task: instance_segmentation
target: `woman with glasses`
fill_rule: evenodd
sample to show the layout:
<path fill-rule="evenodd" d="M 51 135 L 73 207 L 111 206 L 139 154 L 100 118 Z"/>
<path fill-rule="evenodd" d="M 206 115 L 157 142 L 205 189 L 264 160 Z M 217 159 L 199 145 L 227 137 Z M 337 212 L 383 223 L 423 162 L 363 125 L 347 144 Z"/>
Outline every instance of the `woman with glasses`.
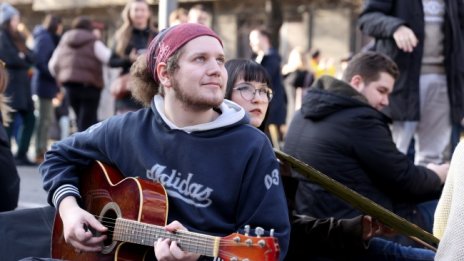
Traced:
<path fill-rule="evenodd" d="M 252 60 L 242 59 L 233 59 L 226 62 L 225 66 L 228 73 L 228 80 L 225 98 L 233 101 L 242 106 L 249 115 L 251 124 L 263 131 L 265 125 L 264 121 L 267 115 L 269 103 L 272 99 L 273 95 L 270 85 L 269 75 L 262 66 Z"/>

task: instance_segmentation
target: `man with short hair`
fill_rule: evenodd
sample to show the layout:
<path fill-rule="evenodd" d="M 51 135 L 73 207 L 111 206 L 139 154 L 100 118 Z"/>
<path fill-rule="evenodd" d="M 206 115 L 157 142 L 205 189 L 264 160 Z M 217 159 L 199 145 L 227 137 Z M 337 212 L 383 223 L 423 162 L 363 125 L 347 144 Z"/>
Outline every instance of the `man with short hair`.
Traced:
<path fill-rule="evenodd" d="M 63 221 L 65 241 L 79 251 L 101 251 L 105 236 L 92 237 L 92 229 L 104 233 L 108 229 L 79 205 L 79 179 L 81 170 L 96 160 L 115 166 L 127 177 L 136 176 L 162 183 L 169 201 L 165 230 L 172 232 L 185 229 L 210 235 L 225 236 L 237 231 L 255 234 L 245 229 L 247 225 L 263 227 L 266 236 L 272 228 L 280 246 L 280 259 L 286 256 L 288 245 L 290 228 L 284 191 L 280 181 L 278 163 L 269 141 L 263 133 L 251 126 L 243 108 L 224 99 L 227 77 L 224 52 L 221 39 L 208 27 L 193 23 L 184 23 L 165 29 L 151 42 L 146 55 L 140 57 L 130 70 L 136 88 L 132 90 L 135 97 L 149 107 L 138 111 L 112 117 L 64 140 L 53 145 L 40 169 L 44 179 L 44 187 L 49 193 L 48 202 L 57 208 Z M 160 235 L 153 244 L 157 260 L 212 260 L 202 256 L 182 250 L 183 239 L 171 240 Z"/>
<path fill-rule="evenodd" d="M 427 202 L 438 198 L 447 174 L 448 164 L 440 165 L 430 164 L 426 167 L 416 166 L 402 153 L 396 147 L 392 140 L 388 119 L 381 111 L 389 102 L 388 96 L 392 91 L 395 80 L 398 76 L 397 65 L 387 56 L 377 53 L 367 52 L 356 55 L 345 70 L 342 82 L 330 76 L 323 76 L 311 87 L 304 99 L 301 110 L 296 112 L 288 131 L 283 150 L 384 207 L 392 211 L 431 232 L 433 213 L 437 201 Z M 297 213 L 322 218 L 326 217 L 349 218 L 357 216 L 361 213 L 339 198 L 317 185 L 302 179 L 296 193 L 295 208 Z"/>

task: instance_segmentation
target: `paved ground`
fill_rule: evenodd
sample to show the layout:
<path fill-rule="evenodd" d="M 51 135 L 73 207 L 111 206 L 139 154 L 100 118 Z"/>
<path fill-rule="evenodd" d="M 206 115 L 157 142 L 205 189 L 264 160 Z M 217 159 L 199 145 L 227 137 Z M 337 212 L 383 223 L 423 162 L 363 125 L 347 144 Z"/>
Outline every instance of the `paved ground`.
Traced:
<path fill-rule="evenodd" d="M 44 206 L 48 205 L 46 200 L 47 198 L 47 193 L 43 190 L 42 185 L 42 180 L 37 168 L 38 167 L 23 167 L 21 166 L 17 168 L 21 179 L 20 188 L 20 196 L 19 201 L 18 208 L 31 208 Z"/>

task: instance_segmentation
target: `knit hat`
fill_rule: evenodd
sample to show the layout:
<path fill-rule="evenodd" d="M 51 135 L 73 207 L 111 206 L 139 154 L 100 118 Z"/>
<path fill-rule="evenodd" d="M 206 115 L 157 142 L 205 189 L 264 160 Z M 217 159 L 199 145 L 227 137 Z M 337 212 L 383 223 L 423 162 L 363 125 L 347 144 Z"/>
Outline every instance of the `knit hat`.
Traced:
<path fill-rule="evenodd" d="M 1 3 L 0 6 L 0 24 L 2 24 L 6 21 L 11 19 L 14 15 L 19 15 L 19 14 L 18 10 L 8 3 Z"/>
<path fill-rule="evenodd" d="M 177 25 L 162 30 L 151 42 L 148 49 L 147 61 L 147 65 L 149 72 L 153 77 L 156 84 L 159 84 L 159 79 L 157 73 L 154 71 L 160 62 L 165 62 L 178 50 L 188 42 L 200 36 L 210 36 L 216 38 L 223 47 L 222 42 L 218 35 L 208 27 L 197 23 L 184 23 Z"/>

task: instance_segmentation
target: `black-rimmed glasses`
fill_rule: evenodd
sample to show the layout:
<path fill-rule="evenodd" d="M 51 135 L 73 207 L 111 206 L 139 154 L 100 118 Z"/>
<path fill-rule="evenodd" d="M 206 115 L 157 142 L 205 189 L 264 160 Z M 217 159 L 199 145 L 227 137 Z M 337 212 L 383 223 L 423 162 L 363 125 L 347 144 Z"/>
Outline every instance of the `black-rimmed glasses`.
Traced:
<path fill-rule="evenodd" d="M 233 88 L 233 90 L 238 90 L 240 93 L 243 99 L 250 101 L 254 99 L 257 93 L 259 97 L 265 97 L 269 103 L 271 101 L 273 97 L 273 93 L 271 89 L 266 87 L 258 89 L 257 89 L 250 85 L 243 84 Z"/>

